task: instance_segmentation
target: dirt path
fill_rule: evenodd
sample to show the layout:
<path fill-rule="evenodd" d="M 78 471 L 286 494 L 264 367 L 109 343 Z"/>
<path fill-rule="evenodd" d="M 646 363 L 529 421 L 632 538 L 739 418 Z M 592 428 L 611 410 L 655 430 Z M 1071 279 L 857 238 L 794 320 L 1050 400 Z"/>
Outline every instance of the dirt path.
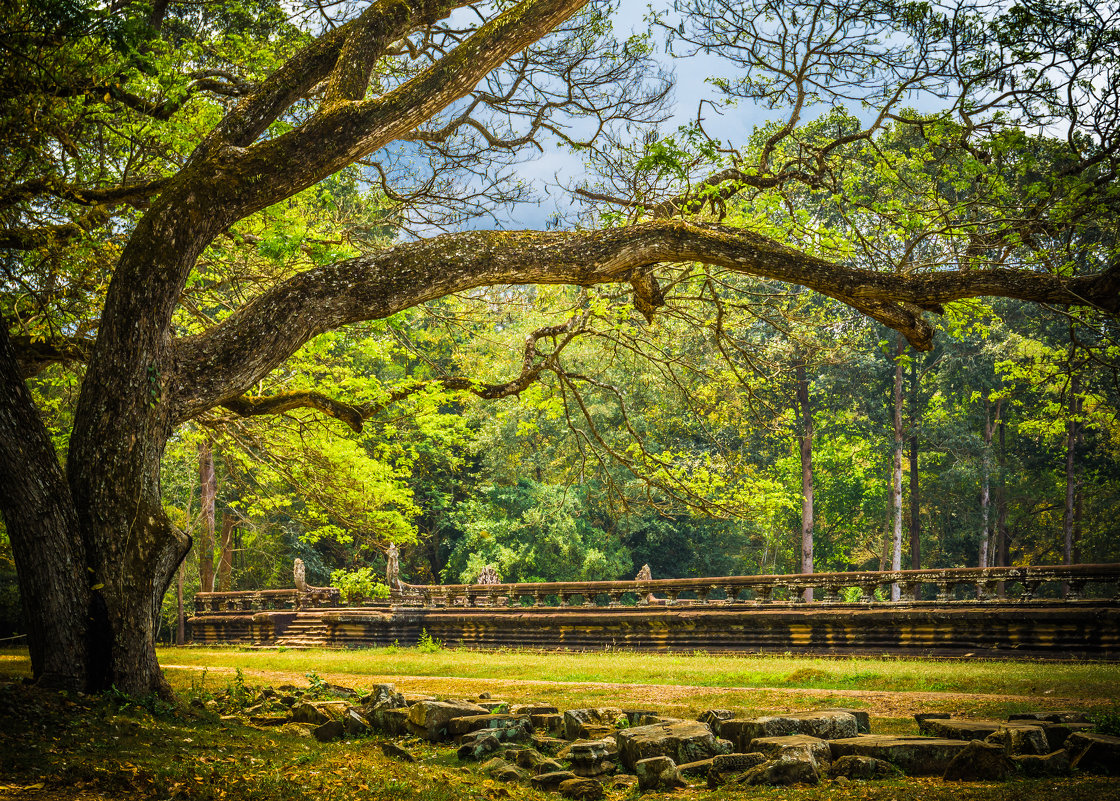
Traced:
<path fill-rule="evenodd" d="M 468 697 L 484 692 L 513 701 L 543 700 L 562 705 L 563 701 L 593 698 L 603 704 L 670 709 L 717 707 L 784 710 L 808 707 L 825 703 L 832 705 L 853 704 L 882 717 L 907 718 L 920 711 L 966 711 L 1001 705 L 1017 705 L 1050 709 L 1091 707 L 1095 701 L 1060 697 L 940 692 L 893 691 L 773 687 L 732 687 L 668 684 L 640 684 L 492 678 L 473 678 L 341 673 L 321 675 L 324 680 L 346 686 L 389 683 L 406 692 L 461 695 Z M 243 669 L 243 674 L 255 683 L 304 685 L 307 681 L 303 673 Z M 188 665 L 162 665 L 167 670 L 232 674 L 234 668 Z"/>

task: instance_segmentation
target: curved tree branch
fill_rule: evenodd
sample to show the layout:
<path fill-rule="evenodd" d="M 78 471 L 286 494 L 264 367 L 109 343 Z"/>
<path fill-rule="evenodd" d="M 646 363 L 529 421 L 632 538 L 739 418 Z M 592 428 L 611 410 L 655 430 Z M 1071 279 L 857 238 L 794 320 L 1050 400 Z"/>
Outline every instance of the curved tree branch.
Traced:
<path fill-rule="evenodd" d="M 411 243 L 303 273 L 269 290 L 206 334 L 182 339 L 175 344 L 176 371 L 170 395 L 176 420 L 185 420 L 214 405 L 239 396 L 303 344 L 320 333 L 357 321 L 383 318 L 420 303 L 481 286 L 514 283 L 586 285 L 635 282 L 648 301 L 655 287 L 643 287 L 646 268 L 665 262 L 700 262 L 740 273 L 801 285 L 843 302 L 903 333 L 917 349 L 930 349 L 933 330 L 921 313 L 950 301 L 979 296 L 1001 296 L 1062 305 L 1092 305 L 1114 314 L 1120 311 L 1120 270 L 1074 279 L 1008 269 L 948 270 L 920 275 L 885 274 L 828 263 L 755 233 L 677 221 L 655 221 L 624 228 L 584 232 L 463 232 Z"/>

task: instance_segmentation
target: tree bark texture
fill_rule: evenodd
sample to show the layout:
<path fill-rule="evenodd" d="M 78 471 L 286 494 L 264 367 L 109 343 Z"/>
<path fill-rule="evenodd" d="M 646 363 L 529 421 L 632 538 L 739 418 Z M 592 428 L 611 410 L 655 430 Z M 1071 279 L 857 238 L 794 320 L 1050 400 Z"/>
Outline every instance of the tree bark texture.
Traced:
<path fill-rule="evenodd" d="M 800 545 L 801 557 L 800 571 L 805 574 L 814 573 L 814 519 L 813 498 L 814 488 L 812 454 L 814 427 L 810 403 L 808 382 L 803 362 L 798 361 L 795 368 L 797 402 L 800 414 L 799 446 L 802 475 L 801 541 Z M 804 591 L 804 601 L 811 602 L 813 598 L 812 587 Z"/>
<path fill-rule="evenodd" d="M 891 527 L 890 570 L 896 571 L 901 569 L 903 500 L 902 485 L 902 471 L 905 436 L 902 419 L 904 366 L 902 359 L 906 345 L 905 339 L 900 335 L 896 340 L 895 366 L 892 399 L 893 452 L 891 486 Z M 900 590 L 897 584 L 891 584 L 891 600 L 897 601 L 900 597 Z"/>
<path fill-rule="evenodd" d="M 1073 564 L 1075 546 L 1074 535 L 1076 511 L 1076 505 L 1080 479 L 1077 464 L 1076 452 L 1080 432 L 1079 417 L 1081 406 L 1081 382 L 1080 375 L 1075 369 L 1070 379 L 1068 397 L 1068 419 L 1066 429 L 1066 454 L 1065 477 L 1066 481 L 1063 523 L 1062 552 L 1063 564 Z"/>
<path fill-rule="evenodd" d="M 200 525 L 197 548 L 199 564 L 200 588 L 202 592 L 214 592 L 215 576 L 213 560 L 216 522 L 215 506 L 217 487 L 213 459 L 212 446 L 208 440 L 203 439 L 199 443 Z"/>
<path fill-rule="evenodd" d="M 919 570 L 921 561 L 920 524 L 920 507 L 919 444 L 918 440 L 919 418 L 918 406 L 919 400 L 919 375 L 917 367 L 917 359 L 913 359 L 911 363 L 910 435 L 909 444 L 909 463 L 910 551 L 911 569 Z"/>
<path fill-rule="evenodd" d="M 217 573 L 217 586 L 219 591 L 227 592 L 232 590 L 232 572 L 233 538 L 236 520 L 234 516 L 225 511 L 222 517 L 222 523 L 220 545 L 220 554 Z"/>
<path fill-rule="evenodd" d="M 8 323 L 0 317 L 0 505 L 19 577 L 22 604 L 28 631 L 32 671 L 42 685 L 78 691 L 87 687 L 90 650 L 90 618 L 101 613 L 94 595 L 102 589 L 88 572 L 74 505 L 52 443 L 19 370 L 8 335 Z"/>

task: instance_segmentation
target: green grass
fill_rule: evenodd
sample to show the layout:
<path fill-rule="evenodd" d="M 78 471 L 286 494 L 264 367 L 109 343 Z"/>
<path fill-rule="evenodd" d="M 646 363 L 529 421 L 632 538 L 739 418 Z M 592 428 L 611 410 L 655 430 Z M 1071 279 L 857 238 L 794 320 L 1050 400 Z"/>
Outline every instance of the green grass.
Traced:
<path fill-rule="evenodd" d="M 237 670 L 248 684 L 308 683 L 311 670 L 328 681 L 359 687 L 390 679 L 401 688 L 463 697 L 484 690 L 511 700 L 547 700 L 560 706 L 627 705 L 681 713 L 722 705 L 750 712 L 839 704 L 870 708 L 875 732 L 915 733 L 910 713 L 921 710 L 1000 715 L 1021 709 L 1067 706 L 1117 711 L 1117 665 L 931 662 L 885 659 L 844 660 L 611 653 L 586 654 L 392 649 L 357 651 L 242 651 L 230 648 L 161 649 L 160 655 L 168 676 L 184 700 L 205 700 L 224 690 L 248 695 Z M 0 649 L 0 797 L 32 801 L 97 801 L 143 799 L 182 801 L 443 801 L 557 801 L 523 786 L 497 784 L 457 761 L 451 750 L 414 740 L 404 742 L 420 761 L 408 765 L 384 758 L 374 737 L 324 745 L 283 732 L 258 730 L 209 714 L 116 694 L 70 697 L 3 682 L 28 675 L 26 650 Z M 710 792 L 699 788 L 645 798 L 819 801 L 862 799 L 876 801 L 1026 801 L 1060 796 L 1064 801 L 1120 800 L 1120 779 L 1077 775 L 1059 780 L 956 784 L 917 778 L 843 784 L 828 780 L 816 787 L 770 788 Z M 606 801 L 638 801 L 637 792 L 609 791 Z M 957 695 L 938 696 L 930 686 L 951 682 Z"/>
<path fill-rule="evenodd" d="M 424 653 L 412 648 L 286 651 L 191 647 L 160 649 L 160 663 L 197 666 L 220 665 L 260 671 L 301 672 L 312 668 L 318 672 L 362 676 L 404 676 L 507 680 L 530 679 L 557 682 L 679 685 L 716 688 L 804 688 L 808 689 L 989 694 L 1087 699 L 1120 698 L 1120 665 L 1107 663 L 962 660 L 936 661 L 907 658 L 815 658 L 769 655 L 654 654 L 630 652 L 543 652 L 514 650 L 482 651 L 447 649 Z"/>

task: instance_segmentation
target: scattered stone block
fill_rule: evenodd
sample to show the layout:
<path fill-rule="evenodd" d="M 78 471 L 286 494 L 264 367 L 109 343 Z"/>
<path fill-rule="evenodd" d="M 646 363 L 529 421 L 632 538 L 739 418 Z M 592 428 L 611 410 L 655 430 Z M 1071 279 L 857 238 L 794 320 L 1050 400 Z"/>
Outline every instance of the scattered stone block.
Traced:
<path fill-rule="evenodd" d="M 342 722 L 347 734 L 354 736 L 362 736 L 370 733 L 371 728 L 368 720 L 356 710 L 352 708 L 347 710 L 346 714 Z"/>
<path fill-rule="evenodd" d="M 718 742 L 716 737 L 706 725 L 697 721 L 677 721 L 621 730 L 615 735 L 622 764 L 629 770 L 634 770 L 639 761 L 657 756 L 666 756 L 682 764 L 701 760 L 726 751 L 726 746 Z"/>
<path fill-rule="evenodd" d="M 721 723 L 725 720 L 729 720 L 735 717 L 733 710 L 727 709 L 709 709 L 702 713 L 696 720 L 706 725 L 718 736 L 722 736 L 720 729 Z"/>
<path fill-rule="evenodd" d="M 819 772 L 826 772 L 832 760 L 831 750 L 827 741 L 806 735 L 786 735 L 788 736 L 757 738 L 751 742 L 747 752 L 755 752 L 763 754 L 768 760 L 787 755 L 797 758 L 808 759 Z"/>
<path fill-rule="evenodd" d="M 594 734 L 600 732 L 604 727 L 612 731 L 620 717 L 624 717 L 622 710 L 617 708 L 586 708 L 568 710 L 563 713 L 564 736 L 569 740 L 584 739 L 598 739 Z"/>
<path fill-rule="evenodd" d="M 564 725 L 564 719 L 562 715 L 555 713 L 531 713 L 529 716 L 534 728 L 546 732 L 552 736 L 563 736 L 565 732 Z"/>
<path fill-rule="evenodd" d="M 858 734 L 871 734 L 870 715 L 867 710 L 859 709 L 834 707 L 830 707 L 825 710 L 814 710 L 817 711 L 826 711 L 846 713 L 852 715 L 856 720 Z"/>
<path fill-rule="evenodd" d="M 942 778 L 947 781 L 1004 781 L 1014 772 L 1014 765 L 1002 746 L 978 740 L 972 740 L 950 761 Z"/>
<path fill-rule="evenodd" d="M 510 707 L 510 713 L 518 715 L 558 715 L 559 711 L 557 707 L 551 705 L 531 703 L 529 704 L 515 704 Z"/>
<path fill-rule="evenodd" d="M 400 736 L 408 733 L 408 724 L 409 710 L 406 706 L 396 708 L 378 708 L 371 711 L 368 716 L 371 726 L 391 736 Z"/>
<path fill-rule="evenodd" d="M 343 722 L 339 720 L 328 720 L 328 721 L 312 729 L 311 733 L 314 738 L 320 742 L 329 742 L 340 739 L 345 735 L 345 728 Z"/>
<path fill-rule="evenodd" d="M 540 735 L 533 735 L 530 740 L 533 747 L 542 753 L 554 756 L 569 745 L 568 741 L 562 739 Z"/>
<path fill-rule="evenodd" d="M 530 783 L 534 789 L 545 791 L 555 791 L 562 782 L 572 779 L 576 779 L 581 778 L 569 771 L 555 771 L 557 772 L 545 773 L 530 777 Z"/>
<path fill-rule="evenodd" d="M 731 777 L 745 773 L 767 761 L 767 757 L 759 753 L 746 753 L 744 754 L 732 754 L 718 755 L 711 760 L 711 766 L 707 775 L 707 785 L 709 789 L 715 789 L 727 783 Z"/>
<path fill-rule="evenodd" d="M 710 771 L 714 758 L 710 758 L 689 763 L 679 765 L 678 769 L 682 776 L 692 778 L 703 777 L 707 777 Z"/>
<path fill-rule="evenodd" d="M 1066 741 L 1065 747 L 1071 754 L 1071 768 L 1090 773 L 1109 775 L 1120 775 L 1120 737 L 1079 731 L 1071 734 Z"/>
<path fill-rule="evenodd" d="M 720 729 L 721 736 L 733 742 L 738 750 L 745 751 L 754 738 L 803 734 L 826 740 L 849 738 L 858 735 L 858 722 L 851 713 L 829 710 L 822 711 L 794 713 L 745 719 L 733 719 L 722 721 Z"/>
<path fill-rule="evenodd" d="M 525 781 L 530 778 L 530 774 L 526 770 L 512 766 L 508 767 L 496 772 L 492 775 L 495 780 L 507 783 L 517 783 Z"/>
<path fill-rule="evenodd" d="M 735 781 L 745 785 L 763 785 L 786 786 L 796 784 L 817 784 L 820 780 L 820 775 L 813 763 L 807 756 L 786 752 L 751 769 Z"/>
<path fill-rule="evenodd" d="M 561 796 L 578 801 L 599 801 L 604 795 L 604 789 L 601 783 L 589 778 L 577 778 L 563 781 L 559 784 L 557 790 Z"/>
<path fill-rule="evenodd" d="M 1027 777 L 1037 778 L 1066 776 L 1070 773 L 1070 759 L 1069 754 L 1064 748 L 1045 755 L 1026 755 L 1012 756 L 1011 760 L 1019 773 Z"/>
<path fill-rule="evenodd" d="M 915 736 L 862 735 L 858 737 L 829 741 L 833 761 L 847 755 L 867 756 L 882 759 L 896 765 L 906 774 L 912 776 L 939 776 L 943 774 L 953 757 L 966 746 L 966 742 L 961 740 Z"/>
<path fill-rule="evenodd" d="M 481 761 L 501 749 L 501 741 L 490 730 L 480 730 L 463 736 L 459 747 L 456 752 L 459 759 L 463 761 Z"/>
<path fill-rule="evenodd" d="M 447 733 L 449 737 L 456 737 L 475 731 L 483 729 L 497 729 L 520 728 L 531 730 L 532 726 L 528 716 L 521 716 L 506 714 L 482 714 L 451 718 L 447 724 Z"/>
<path fill-rule="evenodd" d="M 833 778 L 841 778 L 867 780 L 889 778 L 903 775 L 902 771 L 892 763 L 872 757 L 853 755 L 846 755 L 832 762 L 828 774 Z"/>
<path fill-rule="evenodd" d="M 409 707 L 408 730 L 412 733 L 433 742 L 445 741 L 449 738 L 448 727 L 450 721 L 455 718 L 487 714 L 486 710 L 476 704 L 465 702 L 425 700 L 413 704 Z"/>
<path fill-rule="evenodd" d="M 397 692 L 393 684 L 378 684 L 372 688 L 370 692 L 360 698 L 359 703 L 360 707 L 367 709 L 384 708 L 398 708 L 407 706 L 404 695 Z"/>
<path fill-rule="evenodd" d="M 634 767 L 634 771 L 638 779 L 639 792 L 674 789 L 687 786 L 678 769 L 674 760 L 666 756 L 656 756 L 639 760 Z"/>
<path fill-rule="evenodd" d="M 620 773 L 606 780 L 606 787 L 612 790 L 617 790 L 626 792 L 637 786 L 638 781 L 636 776 L 630 774 Z"/>
<path fill-rule="evenodd" d="M 399 745 L 390 741 L 386 741 L 379 744 L 384 755 L 392 759 L 409 763 L 415 763 L 416 759 L 414 755 Z"/>
<path fill-rule="evenodd" d="M 1009 756 L 1020 755 L 1044 755 L 1052 752 L 1042 726 L 1017 725 L 1012 727 L 1003 727 L 985 737 L 986 742 L 1002 746 Z"/>
<path fill-rule="evenodd" d="M 317 725 L 321 725 L 331 720 L 341 720 L 350 707 L 344 702 L 309 702 L 303 701 L 292 706 L 290 719 L 294 722 L 307 723 Z"/>

